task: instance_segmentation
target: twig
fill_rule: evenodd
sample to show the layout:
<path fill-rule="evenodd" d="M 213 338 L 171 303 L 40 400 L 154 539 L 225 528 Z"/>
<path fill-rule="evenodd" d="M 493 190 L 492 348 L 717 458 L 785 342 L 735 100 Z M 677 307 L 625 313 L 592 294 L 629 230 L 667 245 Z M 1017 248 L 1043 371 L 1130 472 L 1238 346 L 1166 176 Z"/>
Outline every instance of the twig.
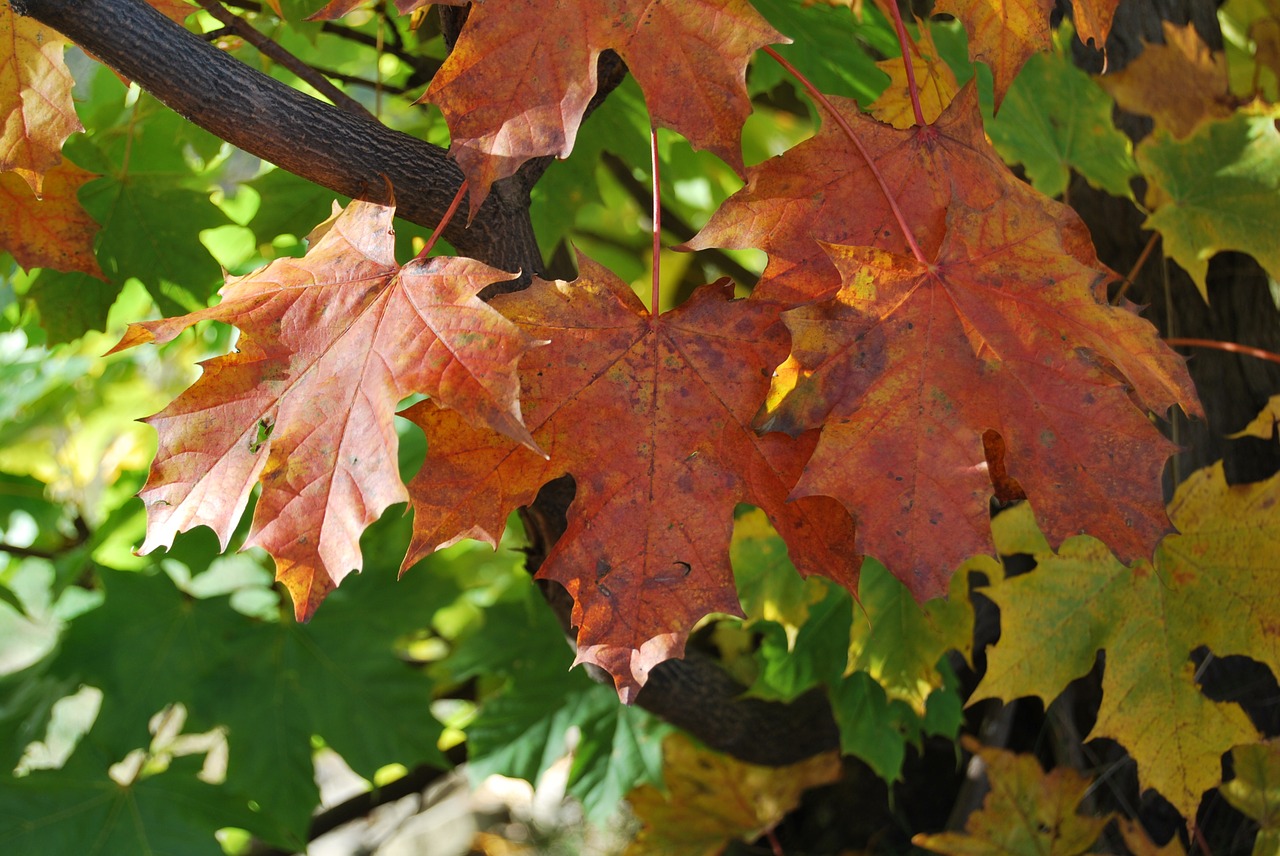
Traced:
<path fill-rule="evenodd" d="M 234 33 L 240 36 L 266 56 L 288 69 L 331 101 L 334 105 L 350 112 L 372 116 L 360 103 L 343 92 L 325 77 L 223 6 L 219 0 L 197 0 L 202 7 Z"/>
<path fill-rule="evenodd" d="M 1166 343 L 1172 346 L 1199 347 L 1219 350 L 1246 355 L 1280 364 L 1280 354 L 1232 342 L 1194 338 L 1173 337 L 1164 339 Z"/>
<path fill-rule="evenodd" d="M 1137 276 L 1149 258 L 1160 236 L 1158 232 L 1153 232 L 1134 265 L 1124 279 L 1121 287 L 1111 301 L 1113 305 L 1118 305 L 1134 282 Z"/>

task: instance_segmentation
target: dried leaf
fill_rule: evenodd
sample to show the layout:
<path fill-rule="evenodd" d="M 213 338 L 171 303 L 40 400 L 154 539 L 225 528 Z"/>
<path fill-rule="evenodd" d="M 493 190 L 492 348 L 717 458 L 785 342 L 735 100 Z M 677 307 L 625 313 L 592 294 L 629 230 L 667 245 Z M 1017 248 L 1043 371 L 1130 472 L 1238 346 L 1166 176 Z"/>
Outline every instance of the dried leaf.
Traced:
<path fill-rule="evenodd" d="M 61 161 L 62 144 L 70 134 L 84 130 L 75 112 L 71 96 L 73 81 L 63 59 L 64 47 L 70 43 L 58 32 L 31 17 L 19 16 L 6 3 L 0 6 L 0 84 L 0 172 L 15 171 L 38 197 L 42 192 L 43 175 Z"/>
<path fill-rule="evenodd" d="M 1146 410 L 1163 413 L 1176 402 L 1193 413 L 1200 410 L 1182 359 L 1160 341 L 1153 326 L 1127 309 L 1106 304 L 1107 270 L 1081 261 L 1082 226 L 1055 220 L 1049 209 L 999 203 L 979 212 L 952 202 L 948 234 L 932 265 L 866 248 L 829 247 L 831 258 L 844 275 L 844 286 L 834 298 L 783 313 L 792 335 L 792 355 L 778 369 L 758 423 L 761 430 L 793 433 L 824 425 L 821 440 L 793 496 L 832 495 L 856 515 L 863 549 L 902 577 L 918 598 L 942 595 L 951 573 L 967 556 L 990 551 L 989 500 L 994 491 L 983 442 L 986 430 L 1001 434 L 1006 471 L 1034 502 L 1054 539 L 1087 530 L 1108 538 L 1127 556 L 1147 555 L 1169 525 L 1160 498 L 1161 469 L 1174 447 L 1151 425 Z"/>
<path fill-rule="evenodd" d="M 997 112 L 1006 92 L 1026 60 L 1033 54 L 1050 46 L 1049 16 L 1054 7 L 1054 0 L 939 0 L 934 9 L 935 13 L 954 15 L 963 22 L 969 35 L 970 50 L 974 59 L 986 62 L 992 71 L 995 103 Z"/>
<path fill-rule="evenodd" d="M 242 331 L 234 353 L 205 362 L 200 380 L 162 412 L 147 420 L 159 433 L 159 451 L 141 495 L 147 509 L 148 529 L 141 553 L 171 544 L 176 533 L 204 524 L 215 530 L 224 549 L 257 481 L 264 483 L 246 546 L 263 546 L 276 560 L 277 576 L 292 593 L 298 618 L 306 619 L 346 574 L 361 567 L 359 536 L 390 505 L 408 499 L 399 477 L 393 414 L 397 402 L 411 393 L 427 393 L 443 407 L 532 443 L 520 420 L 514 364 L 534 342 L 474 296 L 482 287 L 512 276 L 465 258 L 435 258 L 398 267 L 393 257 L 392 208 L 355 201 L 341 215 L 317 229 L 304 259 L 283 258 L 252 274 L 227 280 L 220 305 L 181 317 L 132 325 L 117 349 L 148 342 L 166 343 L 197 321 L 212 319 L 233 323 Z"/>
<path fill-rule="evenodd" d="M 533 0 L 491 0 L 473 5 L 459 40 L 423 97 L 442 109 L 453 137 L 451 152 L 469 178 L 472 211 L 482 202 L 492 182 L 513 174 L 527 159 L 549 155 L 568 157 L 587 104 L 596 90 L 597 58 L 608 48 L 618 53 L 641 86 L 655 125 L 678 131 L 698 148 L 707 149 L 741 172 L 740 129 L 751 109 L 745 86 L 746 65 L 753 53 L 764 45 L 786 41 L 744 0 L 685 0 L 679 3 L 653 3 L 646 0 L 575 0 L 558 3 L 553 11 Z"/>
<path fill-rule="evenodd" d="M 689 629 L 708 612 L 740 614 L 729 558 L 734 506 L 742 501 L 762 507 L 789 545 L 792 560 L 803 575 L 820 574 L 852 588 L 861 559 L 854 550 L 852 522 L 839 505 L 826 497 L 789 502 L 787 497 L 817 438 L 759 437 L 751 427 L 751 417 L 769 384 L 765 367 L 785 354 L 786 336 L 774 307 L 753 301 L 733 301 L 730 282 L 705 287 L 678 308 L 653 320 L 628 286 L 591 260 L 579 257 L 580 277 L 574 283 L 536 281 L 532 289 L 494 299 L 493 305 L 534 338 L 552 341 L 523 358 L 520 368 L 525 417 L 537 443 L 551 454 L 548 462 L 507 439 L 463 424 L 455 415 L 424 402 L 404 413 L 428 434 L 427 460 L 409 486 L 415 512 L 415 532 L 406 565 L 465 536 L 496 543 L 511 509 L 530 503 L 545 482 L 569 472 L 578 483 L 566 529 L 538 573 L 562 584 L 576 600 L 571 620 L 578 628 L 578 660 L 602 666 L 613 675 L 624 700 L 632 700 L 654 664 L 682 654 Z"/>
<path fill-rule="evenodd" d="M 79 188 L 96 176 L 68 162 L 64 162 L 44 174 L 43 199 L 38 199 L 17 171 L 0 173 L 0 249 L 9 252 L 20 265 L 26 268 L 45 267 L 63 271 L 81 272 L 105 280 L 93 250 L 93 242 L 100 226 L 80 206 L 77 195 Z"/>

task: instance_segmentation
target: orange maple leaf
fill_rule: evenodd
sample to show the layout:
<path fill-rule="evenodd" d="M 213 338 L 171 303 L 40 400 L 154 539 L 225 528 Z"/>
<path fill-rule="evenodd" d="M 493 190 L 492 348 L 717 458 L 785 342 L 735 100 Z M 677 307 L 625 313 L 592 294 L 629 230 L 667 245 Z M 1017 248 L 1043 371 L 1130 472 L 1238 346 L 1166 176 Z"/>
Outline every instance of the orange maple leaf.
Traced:
<path fill-rule="evenodd" d="M 946 236 L 932 264 L 870 248 L 828 247 L 845 283 L 835 298 L 783 313 L 792 334 L 792 354 L 778 370 L 760 421 L 761 429 L 797 432 L 825 424 L 821 439 L 794 495 L 821 494 L 838 498 L 857 518 L 864 549 L 898 573 L 921 600 L 943 594 L 951 571 L 970 555 L 992 551 L 988 506 L 993 487 L 984 450 L 984 431 L 995 430 L 1004 442 L 1003 462 L 1056 539 L 1085 530 L 1107 539 L 1128 557 L 1147 555 L 1169 524 L 1160 499 L 1160 471 L 1174 448 L 1151 423 L 1147 412 L 1164 413 L 1177 402 L 1189 413 L 1201 412 L 1182 359 L 1159 340 L 1154 327 L 1127 308 L 1108 306 L 1104 289 L 1112 274 L 1090 257 L 1084 225 L 1057 217 L 1051 208 L 1002 201 L 979 211 L 953 201 Z"/>
<path fill-rule="evenodd" d="M 1119 0 L 1074 0 L 1072 7 L 1074 23 L 1081 42 L 1087 45 L 1092 41 L 1096 49 L 1100 51 L 1104 50 Z"/>
<path fill-rule="evenodd" d="M 514 364 L 536 342 L 474 296 L 484 286 L 513 276 L 467 258 L 434 258 L 397 266 L 393 255 L 392 208 L 355 201 L 345 211 L 313 232 L 306 257 L 279 259 L 250 275 L 228 279 L 219 305 L 180 317 L 131 325 L 117 350 L 146 342 L 165 343 L 196 322 L 211 319 L 235 324 L 241 332 L 235 352 L 203 363 L 203 377 L 165 410 L 147 420 L 159 433 L 159 449 L 141 496 L 147 508 L 147 537 L 139 552 L 170 545 L 176 533 L 204 524 L 216 532 L 224 549 L 257 481 L 264 485 L 246 546 L 263 546 L 276 560 L 277 576 L 291 592 L 299 620 L 305 620 L 345 575 L 361 566 L 359 535 L 390 505 L 408 499 L 398 473 L 394 410 L 398 401 L 412 393 L 427 393 L 441 405 L 532 445 L 521 421 Z"/>
<path fill-rule="evenodd" d="M 15 172 L 0 173 L 0 249 L 8 251 L 23 268 L 45 267 L 63 271 L 77 271 L 105 280 L 93 250 L 93 240 L 99 229 L 98 225 L 84 210 L 78 201 L 77 190 L 96 175 L 64 161 L 44 174 L 43 199 L 36 197 L 22 176 Z"/>
<path fill-rule="evenodd" d="M 616 50 L 640 85 L 654 123 L 678 131 L 697 148 L 709 149 L 741 173 L 740 133 L 751 108 L 745 85 L 745 69 L 752 54 L 765 44 L 788 43 L 744 0 L 684 0 L 678 3 L 654 3 L 649 0 L 564 0 L 551 6 L 532 0 L 491 0 L 473 4 L 458 42 L 423 97 L 441 107 L 453 139 L 451 152 L 469 178 L 472 211 L 482 202 L 493 182 L 514 173 L 527 159 L 542 156 L 568 157 L 588 102 L 596 90 L 597 58 L 606 48 Z"/>
<path fill-rule="evenodd" d="M 1005 94 L 1022 66 L 1031 55 L 1050 46 L 1050 16 L 1055 4 L 1054 0 L 939 0 L 934 9 L 935 13 L 950 14 L 960 19 L 968 32 L 970 49 L 974 59 L 986 62 L 992 73 L 995 104 L 997 111 Z"/>
<path fill-rule="evenodd" d="M 864 161 L 836 123 L 827 118 L 817 136 L 748 170 L 748 184 L 721 206 L 701 232 L 684 246 L 691 249 L 718 247 L 762 249 L 769 254 L 768 265 L 752 297 L 798 303 L 830 296 L 840 287 L 840 277 L 820 242 L 878 247 L 891 252 L 907 253 L 907 244 L 883 194 Z M 947 210 L 954 200 L 979 209 L 1005 198 L 1040 207 L 1044 198 L 1013 176 L 985 137 L 975 85 L 965 86 L 934 125 L 898 130 L 862 115 L 854 101 L 828 96 L 862 141 L 927 255 L 935 254 L 943 238 Z"/>
<path fill-rule="evenodd" d="M 421 471 L 409 485 L 415 512 L 415 534 L 404 566 L 464 536 L 495 542 L 511 509 L 531 502 L 546 481 L 569 472 L 578 483 L 566 530 L 540 568 L 539 576 L 562 583 L 574 598 L 580 662 L 596 663 L 613 674 L 623 700 L 631 701 L 656 663 L 681 655 L 689 629 L 708 612 L 741 614 L 728 557 L 736 503 L 751 503 L 763 508 L 790 547 L 792 560 L 803 575 L 819 573 L 852 588 L 861 561 L 854 549 L 852 520 L 837 503 L 824 497 L 788 502 L 788 494 L 817 440 L 814 432 L 800 437 L 758 436 L 749 423 L 768 387 L 768 369 L 786 353 L 786 334 L 771 303 L 732 300 L 731 283 L 706 286 L 678 308 L 654 320 L 627 285 L 592 260 L 580 258 L 581 277 L 573 283 L 537 281 L 528 291 L 497 297 L 492 304 L 532 336 L 552 343 L 527 355 L 519 366 L 526 420 L 536 441 L 551 454 L 547 461 L 507 439 L 465 425 L 454 414 L 424 402 L 404 413 L 426 431 L 430 447 Z"/>
<path fill-rule="evenodd" d="M 0 8 L 0 172 L 14 170 L 38 196 L 42 193 L 42 178 L 44 173 L 61 162 L 61 146 L 68 136 L 83 129 L 75 111 L 71 95 L 73 81 L 63 59 L 63 50 L 70 42 L 54 30 L 30 17 L 19 16 L 5 3 Z"/>

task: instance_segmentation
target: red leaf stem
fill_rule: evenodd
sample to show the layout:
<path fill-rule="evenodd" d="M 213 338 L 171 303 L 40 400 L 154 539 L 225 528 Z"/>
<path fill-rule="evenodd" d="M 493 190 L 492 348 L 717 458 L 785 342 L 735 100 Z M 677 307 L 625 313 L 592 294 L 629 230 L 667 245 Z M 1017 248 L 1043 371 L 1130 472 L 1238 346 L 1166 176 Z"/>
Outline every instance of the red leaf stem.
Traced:
<path fill-rule="evenodd" d="M 650 313 L 650 324 L 655 323 L 660 311 L 660 269 L 661 199 L 658 145 L 655 128 L 651 125 L 652 201 L 653 244 L 652 277 Z"/>
<path fill-rule="evenodd" d="M 914 74 L 913 45 L 906 31 L 899 6 L 896 0 L 892 0 L 888 4 L 893 18 L 898 39 L 902 52 L 910 100 L 913 108 L 916 125 L 920 127 L 925 127 L 926 123 L 923 113 L 917 85 Z"/>
<path fill-rule="evenodd" d="M 464 178 L 454 197 L 439 223 L 428 239 L 422 250 L 416 255 L 415 260 L 425 260 L 428 256 L 443 231 L 451 221 L 460 204 L 468 188 L 468 180 Z"/>

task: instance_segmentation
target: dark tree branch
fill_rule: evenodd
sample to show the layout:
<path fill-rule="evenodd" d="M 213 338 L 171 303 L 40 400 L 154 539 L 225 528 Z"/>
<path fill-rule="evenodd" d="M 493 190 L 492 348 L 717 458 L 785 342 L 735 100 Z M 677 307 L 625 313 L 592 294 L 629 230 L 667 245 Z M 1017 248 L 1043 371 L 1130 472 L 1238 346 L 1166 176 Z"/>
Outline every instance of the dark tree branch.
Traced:
<path fill-rule="evenodd" d="M 198 0 L 199 4 L 211 15 L 233 33 L 241 37 L 261 53 L 288 69 L 327 98 L 336 106 L 353 113 L 374 117 L 357 101 L 338 88 L 315 69 L 309 66 L 274 41 L 257 30 L 241 18 L 228 10 L 219 0 Z"/>
<path fill-rule="evenodd" d="M 461 172 L 444 150 L 372 120 L 337 109 L 257 72 L 171 21 L 140 0 L 10 0 L 14 11 L 53 27 L 185 117 L 224 140 L 293 173 L 346 196 L 388 202 L 387 184 L 393 187 L 398 216 L 430 228 L 438 223 L 463 179 Z M 536 273 L 543 267 L 527 208 L 527 188 L 498 183 L 468 228 L 463 217 L 454 219 L 443 236 L 461 252 L 506 270 Z"/>

